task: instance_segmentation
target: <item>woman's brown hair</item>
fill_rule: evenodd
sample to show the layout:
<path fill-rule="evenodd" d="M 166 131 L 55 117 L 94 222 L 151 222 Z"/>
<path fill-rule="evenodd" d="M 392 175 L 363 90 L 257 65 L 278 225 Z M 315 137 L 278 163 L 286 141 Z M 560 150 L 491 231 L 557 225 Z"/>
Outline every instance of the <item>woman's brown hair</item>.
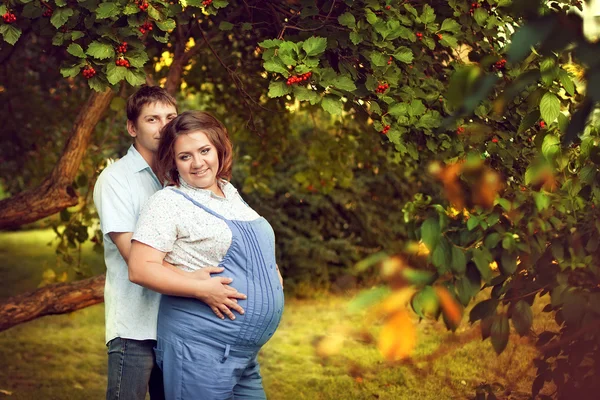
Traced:
<path fill-rule="evenodd" d="M 155 166 L 158 179 L 167 186 L 180 185 L 180 178 L 176 168 L 174 148 L 176 140 L 179 136 L 199 131 L 205 133 L 211 143 L 217 151 L 219 163 L 219 167 L 216 175 L 217 179 L 223 179 L 228 180 L 231 178 L 232 160 L 233 156 L 232 145 L 227 130 L 223 124 L 208 112 L 198 111 L 186 111 L 176 117 L 163 127 L 159 144 Z"/>

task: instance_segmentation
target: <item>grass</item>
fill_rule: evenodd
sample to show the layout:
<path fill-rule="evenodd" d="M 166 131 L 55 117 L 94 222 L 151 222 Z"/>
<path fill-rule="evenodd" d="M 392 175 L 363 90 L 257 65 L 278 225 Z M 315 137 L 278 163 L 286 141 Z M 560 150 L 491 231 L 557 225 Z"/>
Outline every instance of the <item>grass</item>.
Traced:
<path fill-rule="evenodd" d="M 366 336 L 346 335 L 339 353 L 323 358 L 316 355 L 315 344 L 320 338 L 360 326 L 365 316 L 345 313 L 351 295 L 323 297 L 315 300 L 288 300 L 281 325 L 271 341 L 263 348 L 260 357 L 265 389 L 270 400 L 331 399 L 472 399 L 479 384 L 497 382 L 503 389 L 496 392 L 499 398 L 526 399 L 535 372 L 531 364 L 535 351 L 527 338 L 512 337 L 504 354 L 496 356 L 489 341 L 481 342 L 478 337 L 470 342 L 460 340 L 473 329 L 465 322 L 456 334 L 448 333 L 441 322 L 421 322 L 418 326 L 419 340 L 413 362 L 392 365 L 385 363 L 372 343 L 365 343 Z M 0 334 L 0 399 L 22 400 L 29 399 L 103 399 L 106 382 L 106 350 L 104 344 L 104 308 L 101 304 L 67 315 L 45 317 L 10 329 Z M 32 232 L 28 234 L 17 233 L 0 234 L 0 255 L 4 257 L 0 277 L 3 282 L 17 282 L 12 274 L 19 269 L 15 262 L 25 266 L 30 273 L 40 275 L 43 263 L 51 264 L 53 255 L 44 245 L 48 238 L 43 234 Z M 18 270 L 18 275 L 31 282 L 19 286 L 26 289 L 37 286 L 34 279 Z M 540 331 L 548 320 L 536 320 L 535 330 Z M 431 354 L 438 355 L 430 361 L 418 361 Z M 27 243 L 25 251 L 20 251 L 20 243 Z M 30 261 L 30 253 L 38 261 Z"/>

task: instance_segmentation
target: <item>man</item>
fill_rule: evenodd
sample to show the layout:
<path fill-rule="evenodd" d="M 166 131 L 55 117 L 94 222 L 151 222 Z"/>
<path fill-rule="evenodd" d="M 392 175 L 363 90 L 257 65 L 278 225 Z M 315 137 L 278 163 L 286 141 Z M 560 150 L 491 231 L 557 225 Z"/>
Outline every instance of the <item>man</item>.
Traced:
<path fill-rule="evenodd" d="M 164 399 L 161 370 L 155 364 L 154 348 L 156 341 L 156 328 L 160 294 L 130 282 L 127 263 L 131 246 L 131 239 L 142 207 L 148 198 L 162 187 L 152 169 L 162 127 L 177 115 L 176 100 L 162 88 L 154 86 L 144 86 L 127 100 L 127 132 L 135 140 L 124 157 L 109 166 L 100 174 L 94 189 L 94 200 L 100 219 L 100 226 L 104 236 L 105 261 L 107 268 L 105 291 L 106 342 L 108 349 L 108 375 L 107 400 L 143 400 L 149 390 L 151 400 Z M 171 271 L 172 279 L 186 281 L 181 291 L 168 294 L 186 297 L 194 297 L 205 301 L 222 320 L 224 314 L 233 319 L 232 309 L 243 314 L 243 310 L 236 302 L 236 298 L 242 299 L 246 297 L 227 285 L 232 280 L 228 278 L 210 278 L 210 274 L 222 272 L 223 268 L 207 267 L 193 273 L 184 272 L 165 262 L 165 267 Z"/>

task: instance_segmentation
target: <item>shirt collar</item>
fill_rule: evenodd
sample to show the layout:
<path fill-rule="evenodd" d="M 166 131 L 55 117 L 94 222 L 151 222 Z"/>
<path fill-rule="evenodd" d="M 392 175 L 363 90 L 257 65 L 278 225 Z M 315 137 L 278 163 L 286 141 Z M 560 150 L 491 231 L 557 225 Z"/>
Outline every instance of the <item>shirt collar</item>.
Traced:
<path fill-rule="evenodd" d="M 134 172 L 139 172 L 147 168 L 151 170 L 150 166 L 133 145 L 131 145 L 127 153 L 131 158 L 131 165 L 132 167 Z"/>
<path fill-rule="evenodd" d="M 214 199 L 224 200 L 224 198 L 217 195 L 213 192 L 211 190 L 198 188 L 188 184 L 182 179 L 180 177 L 180 187 L 188 191 L 202 196 L 216 198 Z M 219 180 L 219 185 L 225 196 L 225 199 L 231 199 L 238 191 L 232 184 L 225 180 Z"/>

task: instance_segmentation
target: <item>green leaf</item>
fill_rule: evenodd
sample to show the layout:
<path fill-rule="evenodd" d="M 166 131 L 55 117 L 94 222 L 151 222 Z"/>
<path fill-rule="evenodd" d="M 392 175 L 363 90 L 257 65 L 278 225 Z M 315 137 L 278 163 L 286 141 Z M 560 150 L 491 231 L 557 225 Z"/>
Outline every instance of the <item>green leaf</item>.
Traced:
<path fill-rule="evenodd" d="M 136 70 L 129 68 L 131 69 L 127 69 L 125 78 L 130 85 L 134 86 L 138 86 L 142 85 L 146 83 L 146 76 L 144 72 L 140 70 Z"/>
<path fill-rule="evenodd" d="M 128 3 L 125 7 L 123 11 L 123 14 L 126 15 L 130 15 L 138 13 L 140 11 L 138 5 L 132 3 Z"/>
<path fill-rule="evenodd" d="M 477 8 L 476 8 L 473 15 L 475 20 L 479 26 L 485 26 L 487 22 L 487 20 L 489 16 L 488 11 L 481 7 Z"/>
<path fill-rule="evenodd" d="M 123 66 L 117 66 L 113 63 L 109 63 L 107 66 L 107 73 L 106 75 L 108 80 L 111 85 L 115 85 L 126 78 L 127 73 L 128 69 Z"/>
<path fill-rule="evenodd" d="M 66 78 L 70 77 L 74 77 L 79 74 L 80 71 L 82 67 L 81 63 L 70 67 L 64 67 L 60 69 L 60 72 L 62 76 Z"/>
<path fill-rule="evenodd" d="M 265 49 L 274 48 L 278 47 L 283 41 L 278 39 L 269 39 L 263 41 L 258 44 L 259 46 L 265 48 Z"/>
<path fill-rule="evenodd" d="M 511 43 L 507 53 L 507 60 L 511 63 L 517 64 L 521 62 L 525 57 L 531 53 L 531 48 L 546 38 L 553 29 L 557 19 L 553 17 L 547 17 L 531 21 L 528 22 L 517 30 L 513 35 L 511 39 Z"/>
<path fill-rule="evenodd" d="M 548 124 L 554 122 L 558 116 L 560 112 L 560 101 L 554 93 L 548 92 L 542 98 L 540 102 L 540 111 L 542 119 Z"/>
<path fill-rule="evenodd" d="M 501 236 L 498 232 L 494 232 L 485 237 L 484 246 L 490 250 L 496 247 L 500 241 L 501 240 Z"/>
<path fill-rule="evenodd" d="M 498 299 L 488 299 L 480 302 L 474 306 L 470 313 L 469 318 L 471 324 L 477 321 L 492 315 L 495 312 L 498 305 Z"/>
<path fill-rule="evenodd" d="M 163 14 L 151 4 L 147 3 L 149 4 L 149 7 L 147 9 L 147 13 L 150 18 L 156 21 L 162 21 L 164 18 Z"/>
<path fill-rule="evenodd" d="M 365 12 L 366 17 L 367 21 L 370 25 L 373 25 L 377 23 L 378 19 L 374 12 L 371 9 L 367 8 Z"/>
<path fill-rule="evenodd" d="M 332 95 L 328 95 L 322 98 L 321 104 L 322 108 L 328 112 L 333 115 L 341 115 L 343 110 L 343 105 L 340 98 Z"/>
<path fill-rule="evenodd" d="M 560 150 L 560 141 L 558 137 L 552 134 L 547 134 L 544 138 L 542 145 L 542 153 L 547 160 L 552 160 L 557 155 Z"/>
<path fill-rule="evenodd" d="M 512 321 L 516 331 L 519 335 L 524 336 L 528 334 L 532 326 L 533 320 L 533 314 L 530 305 L 526 302 L 520 299 L 515 305 L 512 310 Z"/>
<path fill-rule="evenodd" d="M 14 45 L 18 40 L 22 33 L 21 29 L 13 25 L 9 24 L 4 24 L 0 25 L 0 33 L 3 37 L 5 41 L 11 45 Z"/>
<path fill-rule="evenodd" d="M 115 16 L 118 13 L 119 9 L 118 4 L 110 2 L 104 2 L 99 5 L 95 12 L 96 14 L 96 19 L 99 20 Z"/>
<path fill-rule="evenodd" d="M 427 24 L 431 23 L 435 21 L 435 13 L 433 8 L 427 4 L 425 4 L 423 8 L 423 10 L 422 14 L 420 18 L 423 24 Z"/>
<path fill-rule="evenodd" d="M 388 114 L 393 115 L 391 116 L 397 117 L 406 116 L 408 112 L 408 105 L 405 103 L 396 103 L 392 105 L 391 105 L 388 110 Z"/>
<path fill-rule="evenodd" d="M 71 36 L 71 40 L 75 41 L 85 36 L 85 33 L 81 31 L 72 31 L 70 32 Z"/>
<path fill-rule="evenodd" d="M 176 27 L 176 21 L 170 18 L 163 21 L 156 21 L 156 24 L 158 28 L 162 31 L 167 32 L 175 29 Z"/>
<path fill-rule="evenodd" d="M 348 304 L 348 312 L 355 313 L 364 310 L 364 309 L 384 301 L 382 300 L 390 295 L 391 291 L 387 286 L 384 286 L 361 291 L 358 295 L 353 298 Z"/>
<path fill-rule="evenodd" d="M 490 280 L 492 276 L 492 272 L 489 264 L 490 264 L 492 260 L 489 251 L 485 250 L 481 248 L 476 248 L 472 250 L 472 257 L 475 264 L 481 275 L 482 279 L 486 282 Z"/>
<path fill-rule="evenodd" d="M 221 22 L 219 25 L 219 29 L 222 31 L 229 31 L 233 29 L 234 25 L 231 23 L 227 21 L 221 21 Z"/>
<path fill-rule="evenodd" d="M 280 58 L 275 57 L 271 60 L 267 61 L 263 64 L 264 69 L 269 72 L 274 72 L 279 73 L 285 76 L 286 78 L 289 77 L 290 73 L 288 69 L 285 64 L 278 59 Z"/>
<path fill-rule="evenodd" d="M 535 192 L 534 194 L 533 192 L 535 204 L 538 211 L 542 211 L 550 206 L 550 198 L 545 194 L 541 192 Z"/>
<path fill-rule="evenodd" d="M 432 257 L 432 262 L 433 264 L 441 274 L 447 272 L 451 266 L 452 262 L 452 247 L 446 238 L 441 237 L 438 244 L 433 252 Z"/>
<path fill-rule="evenodd" d="M 455 246 L 452 246 L 452 260 L 451 267 L 453 272 L 460 275 L 464 274 L 466 270 L 466 258 L 464 254 L 463 250 Z"/>
<path fill-rule="evenodd" d="M 522 133 L 536 124 L 536 123 L 540 118 L 540 114 L 539 110 L 535 109 L 526 115 L 522 120 L 517 131 L 517 133 Z"/>
<path fill-rule="evenodd" d="M 574 83 L 570 76 L 568 72 L 562 69 L 560 69 L 558 75 L 559 73 L 559 79 L 565 90 L 569 95 L 573 96 L 575 93 L 575 88 Z"/>
<path fill-rule="evenodd" d="M 501 354 L 507 346 L 509 337 L 509 326 L 508 317 L 505 315 L 501 315 L 496 318 L 492 324 L 490 332 L 491 332 L 491 337 L 492 345 L 497 354 Z"/>
<path fill-rule="evenodd" d="M 339 89 L 348 91 L 352 91 L 356 90 L 356 86 L 353 80 L 348 77 L 348 76 L 343 75 L 338 77 L 333 80 L 333 86 Z"/>
<path fill-rule="evenodd" d="M 304 41 L 302 48 L 306 52 L 307 56 L 318 56 L 322 54 L 325 50 L 327 46 L 327 39 L 323 37 L 311 37 Z"/>
<path fill-rule="evenodd" d="M 356 45 L 362 42 L 363 41 L 363 37 L 357 32 L 354 32 L 354 31 L 350 33 L 349 37 L 353 44 Z"/>
<path fill-rule="evenodd" d="M 467 229 L 470 231 L 476 228 L 480 223 L 480 219 L 477 217 L 473 215 L 471 215 L 467 221 Z"/>
<path fill-rule="evenodd" d="M 322 99 L 317 91 L 300 86 L 294 86 L 294 95 L 298 101 L 309 101 L 311 105 L 317 104 Z"/>
<path fill-rule="evenodd" d="M 437 218 L 428 218 L 421 227 L 421 238 L 424 244 L 426 245 L 430 252 L 434 251 L 441 237 L 441 232 L 438 220 Z"/>
<path fill-rule="evenodd" d="M 280 81 L 276 81 L 278 82 L 271 82 L 269 85 L 269 89 L 268 96 L 271 98 L 275 98 L 283 96 L 287 94 L 291 93 L 291 87 L 284 82 Z"/>
<path fill-rule="evenodd" d="M 425 107 L 422 102 L 421 100 L 416 99 L 412 101 L 408 110 L 410 116 L 419 116 L 424 114 L 425 112 Z"/>
<path fill-rule="evenodd" d="M 386 66 L 387 64 L 388 59 L 384 54 L 375 51 L 371 53 L 369 57 L 373 65 L 380 67 Z"/>
<path fill-rule="evenodd" d="M 87 82 L 89 87 L 97 92 L 103 92 L 106 88 L 107 87 L 106 82 L 101 79 L 97 76 L 87 80 Z"/>
<path fill-rule="evenodd" d="M 149 58 L 146 52 L 142 50 L 134 50 L 136 51 L 131 51 L 127 52 L 126 57 L 132 67 L 137 68 L 142 68 L 146 63 L 149 59 Z"/>
<path fill-rule="evenodd" d="M 55 10 L 54 10 L 50 20 L 51 24 L 57 29 L 64 25 L 71 16 L 73 15 L 74 11 L 72 8 L 59 8 Z"/>
<path fill-rule="evenodd" d="M 399 61 L 408 64 L 412 63 L 414 56 L 412 50 L 405 46 L 399 46 L 393 56 L 394 58 Z"/>
<path fill-rule="evenodd" d="M 355 28 L 356 26 L 356 20 L 353 14 L 349 12 L 346 12 L 338 17 L 338 21 L 340 25 L 345 26 L 351 28 Z"/>
<path fill-rule="evenodd" d="M 454 48 L 458 46 L 458 42 L 456 38 L 454 36 L 446 34 L 447 35 L 443 35 L 442 39 L 440 40 L 440 44 L 443 46 L 447 47 Z"/>
<path fill-rule="evenodd" d="M 455 20 L 450 18 L 444 20 L 441 26 L 441 31 L 447 31 L 455 33 L 459 33 L 461 29 L 461 25 Z"/>
<path fill-rule="evenodd" d="M 506 275 L 510 275 L 514 273 L 516 271 L 517 267 L 516 258 L 516 254 L 512 254 L 507 252 L 503 252 L 501 256 L 501 264 L 502 272 Z"/>
<path fill-rule="evenodd" d="M 85 58 L 87 57 L 84 52 L 82 47 L 78 44 L 74 43 L 72 43 L 67 47 L 67 52 L 72 55 L 79 58 Z"/>
<path fill-rule="evenodd" d="M 115 52 L 112 46 L 108 44 L 102 43 L 98 41 L 94 41 L 89 45 L 86 53 L 91 56 L 98 59 L 102 59 L 111 58 L 115 56 Z"/>
<path fill-rule="evenodd" d="M 438 111 L 434 110 L 428 110 L 421 117 L 416 125 L 417 128 L 422 128 L 431 129 L 439 127 L 441 124 L 441 117 Z"/>

